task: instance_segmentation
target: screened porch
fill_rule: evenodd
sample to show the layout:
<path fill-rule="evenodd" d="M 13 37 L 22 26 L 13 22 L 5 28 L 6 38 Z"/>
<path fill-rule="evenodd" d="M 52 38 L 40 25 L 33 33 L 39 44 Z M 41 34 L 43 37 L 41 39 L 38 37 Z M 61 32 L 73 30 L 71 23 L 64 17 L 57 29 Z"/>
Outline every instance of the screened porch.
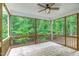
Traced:
<path fill-rule="evenodd" d="M 8 5 L 6 4 L 1 4 L 0 2 L 0 55 L 4 55 L 2 56 L 6 55 L 6 54 L 8 50 L 8 55 L 9 53 L 12 48 L 16 48 L 26 46 L 32 45 L 39 44 L 47 42 L 53 42 L 60 45 L 73 49 L 77 51 L 79 50 L 79 12 L 78 14 L 79 10 L 78 12 L 79 9 L 78 9 L 79 7 L 78 6 L 79 4 L 73 4 L 75 8 L 76 6 L 77 10 L 77 11 L 77 12 L 73 12 L 73 14 L 71 10 L 71 13 L 64 16 L 53 18 L 46 18 L 34 17 L 26 16 L 28 15 L 24 16 L 19 14 L 16 15 L 17 14 L 11 14 L 13 13 L 12 10 L 10 10 Z M 76 11 L 76 10 L 72 9 L 72 10 Z M 22 7 L 21 5 L 20 9 Z M 18 7 L 17 4 L 16 6 Z M 17 12 L 19 13 L 19 11 Z"/>

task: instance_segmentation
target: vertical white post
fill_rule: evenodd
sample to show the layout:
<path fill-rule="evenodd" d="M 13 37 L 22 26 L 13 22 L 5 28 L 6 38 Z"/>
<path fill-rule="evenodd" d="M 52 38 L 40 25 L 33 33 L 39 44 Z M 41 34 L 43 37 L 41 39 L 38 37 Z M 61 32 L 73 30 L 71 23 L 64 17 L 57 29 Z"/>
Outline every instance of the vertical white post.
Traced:
<path fill-rule="evenodd" d="M 51 31 L 50 35 L 51 33 L 51 38 L 49 39 L 53 40 L 53 31 L 52 33 L 53 29 L 52 23 L 53 25 L 52 19 L 50 19 L 50 31 L 51 29 L 50 33 Z"/>

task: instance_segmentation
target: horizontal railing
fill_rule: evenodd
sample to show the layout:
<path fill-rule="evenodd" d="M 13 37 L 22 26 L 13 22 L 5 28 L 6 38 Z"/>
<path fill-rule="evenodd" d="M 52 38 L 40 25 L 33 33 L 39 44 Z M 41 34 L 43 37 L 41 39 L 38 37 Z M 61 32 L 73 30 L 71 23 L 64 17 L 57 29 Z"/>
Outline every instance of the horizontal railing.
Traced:
<path fill-rule="evenodd" d="M 31 35 L 16 35 L 16 36 L 11 36 L 10 39 L 12 43 L 11 43 L 11 46 L 15 46 L 16 47 L 18 44 L 19 46 L 23 44 L 24 45 L 36 44 L 36 43 L 46 42 L 49 41 L 51 38 L 50 38 L 51 35 L 50 34 L 31 34 Z M 14 41 L 21 39 L 25 40 L 25 42 L 24 41 L 20 43 L 17 43 Z M 45 40 L 42 41 L 42 39 L 40 39 L 41 37 L 44 38 Z M 24 42 L 24 43 L 23 43 Z M 25 43 L 26 42 L 26 43 Z"/>
<path fill-rule="evenodd" d="M 18 38 L 16 39 L 21 38 L 25 38 L 30 37 L 34 37 L 39 36 L 37 37 L 42 36 L 50 36 L 50 34 L 35 34 L 37 35 L 33 34 L 31 35 L 21 35 L 11 36 L 11 38 Z"/>
<path fill-rule="evenodd" d="M 77 38 L 77 36 L 73 35 L 75 36 L 69 36 L 61 35 L 57 36 L 59 35 L 53 35 L 53 37 L 68 37 Z"/>
<path fill-rule="evenodd" d="M 55 36 L 57 35 L 53 36 L 53 41 L 57 43 L 62 44 L 64 45 L 72 48 L 77 49 L 77 36 L 76 35 L 74 36 Z"/>

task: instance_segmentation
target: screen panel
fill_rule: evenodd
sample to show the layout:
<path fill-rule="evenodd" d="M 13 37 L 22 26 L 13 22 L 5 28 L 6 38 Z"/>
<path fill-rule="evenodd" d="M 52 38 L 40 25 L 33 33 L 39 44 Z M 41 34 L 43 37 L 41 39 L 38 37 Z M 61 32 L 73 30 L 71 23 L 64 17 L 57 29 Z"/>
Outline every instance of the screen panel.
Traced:
<path fill-rule="evenodd" d="M 44 42 L 46 42 L 50 40 L 50 36 L 48 35 L 43 36 L 42 34 L 42 36 L 38 36 L 38 41 L 39 43 Z"/>
<path fill-rule="evenodd" d="M 12 25 L 11 30 L 13 36 L 20 35 L 25 35 L 34 34 L 35 33 L 34 28 L 34 19 L 30 18 L 26 18 L 15 16 L 11 16 L 11 27 Z"/>
<path fill-rule="evenodd" d="M 53 27 L 52 32 L 53 30 L 53 41 L 57 43 L 64 44 L 65 44 L 65 22 L 64 18 L 58 18 L 60 19 L 56 19 L 54 20 L 52 25 Z"/>
<path fill-rule="evenodd" d="M 66 18 L 66 24 L 67 28 L 66 26 L 67 32 L 67 36 L 77 36 L 77 15 L 73 15 Z"/>
<path fill-rule="evenodd" d="M 37 19 L 37 33 L 38 39 L 37 37 L 38 41 L 39 42 L 43 42 L 51 40 L 49 39 L 50 35 L 50 21 L 48 20 L 39 19 L 38 21 Z"/>
<path fill-rule="evenodd" d="M 65 23 L 64 18 L 59 18 L 61 19 L 57 19 L 53 21 L 53 31 L 54 35 L 59 36 L 65 35 L 64 34 L 64 28 L 65 24 L 64 26 Z"/>
<path fill-rule="evenodd" d="M 7 38 L 9 36 L 8 33 L 8 21 L 9 15 L 4 5 L 2 7 L 2 38 L 3 40 Z"/>
<path fill-rule="evenodd" d="M 16 45 L 21 44 L 25 44 L 26 43 L 27 45 L 27 42 L 30 42 L 28 41 L 32 42 L 33 41 L 34 43 L 34 39 L 31 37 L 29 39 L 29 36 L 33 36 L 35 35 L 35 27 L 34 22 L 35 24 L 35 19 L 26 17 L 12 16 L 11 17 L 11 33 L 13 37 L 16 37 L 16 38 L 13 38 L 13 43 L 14 45 L 18 44 Z M 19 37 L 21 38 L 19 38 L 17 39 L 18 36 Z"/>
<path fill-rule="evenodd" d="M 34 44 L 34 39 L 36 38 L 32 37 L 26 37 L 24 38 L 14 38 L 13 41 L 13 45 L 17 45 L 26 44 L 24 45 Z"/>
<path fill-rule="evenodd" d="M 67 46 L 74 48 L 77 48 L 77 15 L 72 15 L 67 17 L 66 18 L 66 42 Z"/>

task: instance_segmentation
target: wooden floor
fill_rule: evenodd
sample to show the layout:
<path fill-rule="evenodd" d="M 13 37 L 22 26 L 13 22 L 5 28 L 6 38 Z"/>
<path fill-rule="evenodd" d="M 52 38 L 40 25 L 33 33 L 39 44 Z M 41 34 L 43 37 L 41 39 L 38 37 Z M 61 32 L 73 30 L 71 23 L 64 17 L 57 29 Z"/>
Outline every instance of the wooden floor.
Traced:
<path fill-rule="evenodd" d="M 77 53 L 77 54 L 78 56 L 79 54 L 79 53 L 75 52 L 77 51 L 76 50 L 63 46 L 53 42 L 49 41 L 49 42 L 42 43 L 33 45 L 25 46 L 20 47 L 11 49 L 11 50 L 8 56 L 65 56 L 76 55 L 75 53 Z"/>

